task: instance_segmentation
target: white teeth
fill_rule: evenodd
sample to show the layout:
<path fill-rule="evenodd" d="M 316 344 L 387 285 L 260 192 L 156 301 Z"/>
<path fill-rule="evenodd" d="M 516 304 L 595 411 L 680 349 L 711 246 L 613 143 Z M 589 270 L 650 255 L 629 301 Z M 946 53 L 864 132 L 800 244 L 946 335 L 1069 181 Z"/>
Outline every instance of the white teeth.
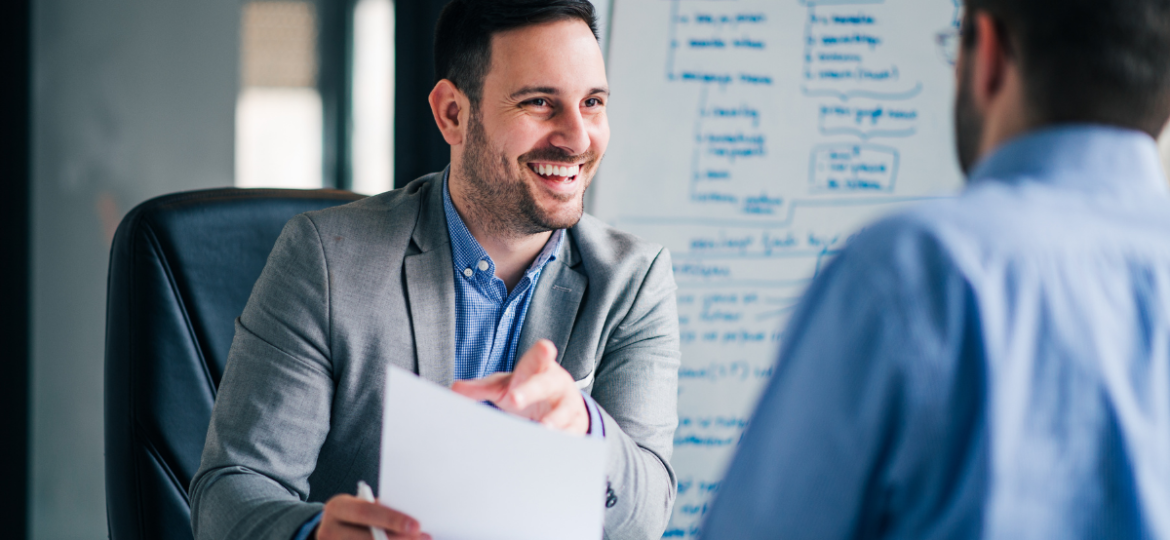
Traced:
<path fill-rule="evenodd" d="M 567 178 L 575 177 L 580 173 L 581 165 L 558 166 L 543 164 L 539 164 L 532 167 L 534 171 L 543 176 L 557 176 Z"/>

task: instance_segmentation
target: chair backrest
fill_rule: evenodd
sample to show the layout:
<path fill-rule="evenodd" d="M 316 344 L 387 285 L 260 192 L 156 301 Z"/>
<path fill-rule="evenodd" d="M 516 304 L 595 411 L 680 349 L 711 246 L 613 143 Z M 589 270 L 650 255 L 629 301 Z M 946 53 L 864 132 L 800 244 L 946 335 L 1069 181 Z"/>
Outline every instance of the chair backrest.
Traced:
<path fill-rule="evenodd" d="M 225 188 L 172 194 L 147 201 L 132 210 L 120 224 L 113 243 L 108 281 L 105 381 L 105 457 L 107 512 L 110 537 L 115 540 L 192 539 L 188 486 L 199 465 L 215 396 L 234 334 L 234 319 L 240 314 L 285 223 L 299 213 L 338 205 L 362 198 L 354 193 L 332 190 L 290 190 Z"/>

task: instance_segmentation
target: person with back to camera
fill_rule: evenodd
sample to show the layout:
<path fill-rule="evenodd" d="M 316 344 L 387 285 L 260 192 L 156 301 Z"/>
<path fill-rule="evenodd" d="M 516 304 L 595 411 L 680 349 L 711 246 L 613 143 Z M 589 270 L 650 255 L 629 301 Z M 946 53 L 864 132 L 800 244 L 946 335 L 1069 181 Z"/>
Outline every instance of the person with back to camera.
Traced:
<path fill-rule="evenodd" d="M 660 538 L 673 505 L 677 484 L 669 462 L 677 419 L 678 324 L 671 259 L 665 249 L 608 227 L 583 212 L 583 197 L 610 139 L 606 110 L 609 92 L 591 4 L 586 0 L 454 0 L 444 8 L 435 35 L 437 83 L 428 98 L 437 124 L 451 148 L 451 166 L 399 189 L 340 207 L 299 215 L 286 226 L 240 318 L 215 405 L 200 468 L 190 485 L 193 530 L 197 539 L 333 540 L 371 538 L 370 526 L 387 530 L 393 539 L 426 539 L 427 524 L 389 508 L 350 495 L 359 480 L 377 481 L 384 384 L 388 364 L 400 367 L 477 400 L 490 401 L 503 410 L 565 432 L 604 439 L 607 453 L 607 491 L 596 496 L 604 511 L 604 537 L 612 540 Z"/>
<path fill-rule="evenodd" d="M 779 362 L 703 526 L 702 538 L 718 540 L 869 538 L 1026 538 L 1031 539 L 1170 538 L 1170 195 L 1154 140 L 1170 116 L 1170 0 L 966 0 L 957 67 L 956 127 L 958 155 L 969 185 L 957 198 L 933 202 L 878 222 L 860 234 L 811 286 L 787 330 Z"/>

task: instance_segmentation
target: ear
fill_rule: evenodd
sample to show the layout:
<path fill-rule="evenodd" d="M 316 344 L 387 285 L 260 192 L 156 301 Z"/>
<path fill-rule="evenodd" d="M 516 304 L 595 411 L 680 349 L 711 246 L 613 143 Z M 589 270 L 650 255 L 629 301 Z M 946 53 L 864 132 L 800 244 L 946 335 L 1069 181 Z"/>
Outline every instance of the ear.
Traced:
<path fill-rule="evenodd" d="M 1009 48 L 1008 38 L 1002 31 L 1003 27 L 989 14 L 985 12 L 976 12 L 972 27 L 976 34 L 976 42 L 967 61 L 972 62 L 971 92 L 976 108 L 984 113 L 1002 96 L 1009 69 L 1014 65 L 1008 52 Z"/>
<path fill-rule="evenodd" d="M 465 131 L 470 111 L 470 103 L 467 97 L 449 80 L 443 79 L 436 84 L 429 96 L 429 102 L 435 121 L 445 140 L 451 146 L 461 145 L 465 138 Z"/>

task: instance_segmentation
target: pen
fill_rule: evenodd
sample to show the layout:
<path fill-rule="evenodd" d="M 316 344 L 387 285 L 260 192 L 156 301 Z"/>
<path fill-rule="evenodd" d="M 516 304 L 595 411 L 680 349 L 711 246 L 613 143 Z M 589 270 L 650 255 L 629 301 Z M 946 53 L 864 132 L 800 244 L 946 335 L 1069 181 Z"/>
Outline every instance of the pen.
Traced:
<path fill-rule="evenodd" d="M 357 496 L 361 499 L 368 502 L 376 502 L 372 490 L 369 485 L 359 479 L 357 489 Z M 389 540 L 386 534 L 382 529 L 371 526 L 370 529 L 373 536 L 374 540 Z"/>

